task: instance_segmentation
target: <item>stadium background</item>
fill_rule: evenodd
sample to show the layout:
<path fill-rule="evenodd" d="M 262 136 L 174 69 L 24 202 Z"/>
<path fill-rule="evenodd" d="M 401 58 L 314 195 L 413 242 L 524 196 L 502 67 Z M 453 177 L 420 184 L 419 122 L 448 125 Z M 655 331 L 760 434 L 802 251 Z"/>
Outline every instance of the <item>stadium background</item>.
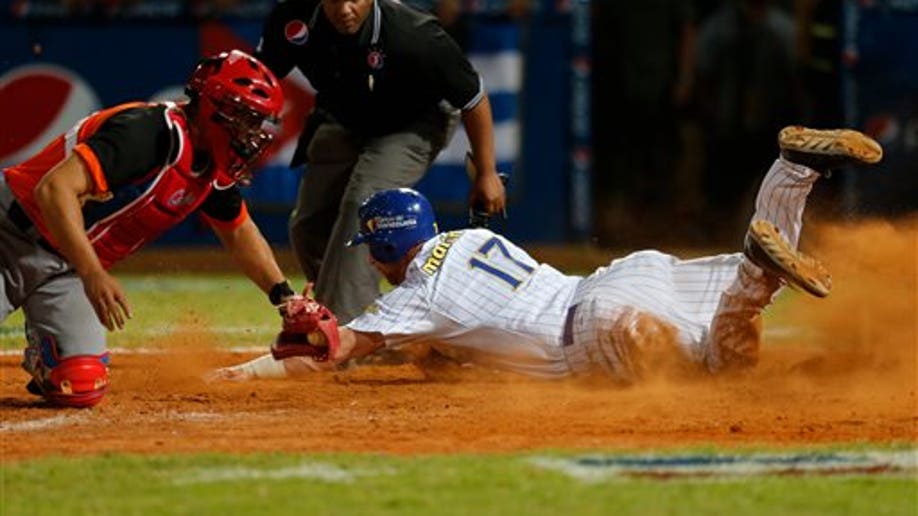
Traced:
<path fill-rule="evenodd" d="M 103 403 L 90 410 L 52 410 L 22 389 L 29 376 L 21 369 L 24 315 L 16 311 L 0 325 L 0 515 L 24 514 L 696 514 L 914 514 L 918 481 L 918 346 L 916 256 L 918 219 L 838 221 L 871 213 L 914 213 L 918 199 L 915 191 L 918 13 L 915 0 L 773 2 L 780 12 L 744 19 L 743 31 L 723 29 L 731 8 L 763 8 L 760 0 L 460 1 L 466 12 L 450 25 L 488 80 L 497 114 L 500 166 L 512 172 L 509 221 L 497 224 L 515 239 L 559 244 L 534 255 L 569 271 L 587 271 L 610 260 L 609 247 L 726 246 L 735 248 L 746 213 L 713 201 L 716 192 L 703 181 L 716 156 L 734 159 L 722 181 L 743 173 L 737 189 L 752 188 L 762 171 L 742 143 L 760 139 L 767 159 L 774 157 L 774 134 L 731 125 L 763 111 L 763 94 L 794 93 L 794 116 L 774 108 L 771 121 L 860 126 L 883 141 L 888 153 L 879 170 L 856 170 L 821 182 L 809 212 L 833 218 L 832 224 L 806 224 L 835 280 L 832 296 L 817 302 L 789 290 L 766 314 L 762 364 L 746 375 L 710 378 L 665 371 L 629 388 L 593 381 L 547 382 L 437 360 L 421 367 L 358 367 L 286 381 L 206 383 L 206 372 L 260 355 L 277 332 L 277 316 L 241 275 L 228 273 L 218 249 L 209 245 L 210 232 L 193 220 L 115 270 L 130 296 L 135 316 L 126 330 L 110 333 L 112 387 Z M 174 97 L 199 55 L 254 42 L 269 1 L 54 0 L 45 2 L 0 0 L 0 163 L 15 162 L 95 107 L 134 99 Z M 278 247 L 286 271 L 296 272 L 283 245 L 297 175 L 284 166 L 286 148 L 247 192 L 261 225 Z M 452 226 L 461 225 L 466 182 L 455 158 L 464 151 L 460 136 L 422 185 Z M 674 95 L 684 33 L 695 37 L 697 67 L 721 71 L 694 84 L 694 95 Z M 783 27 L 799 60 L 785 81 L 774 80 L 767 27 Z M 288 85 L 292 108 L 306 111 L 309 101 L 301 82 Z M 671 175 L 652 175 L 671 166 Z"/>
<path fill-rule="evenodd" d="M 622 2 L 494 0 L 462 1 L 410 0 L 416 6 L 438 12 L 484 76 L 493 104 L 498 167 L 511 174 L 509 220 L 495 223 L 498 229 L 523 242 L 590 242 L 601 246 L 676 245 L 732 245 L 737 242 L 750 209 L 753 188 L 773 155 L 773 131 L 785 123 L 803 122 L 822 126 L 847 125 L 864 129 L 879 139 L 888 151 L 882 172 L 865 183 L 847 174 L 824 190 L 826 214 L 835 217 L 861 213 L 903 213 L 918 208 L 918 175 L 914 174 L 918 142 L 918 1 L 743 1 Z M 129 100 L 177 98 L 189 70 L 200 56 L 233 47 L 253 48 L 271 1 L 181 2 L 183 1 L 0 1 L 0 166 L 20 161 L 93 109 Z M 246 193 L 258 222 L 273 244 L 286 244 L 286 219 L 293 202 L 300 171 L 286 167 L 304 114 L 312 104 L 312 90 L 301 76 L 287 79 L 289 106 L 282 146 Z M 418 187 L 435 201 L 445 229 L 462 225 L 468 185 L 461 160 L 468 143 L 461 130 Z M 765 9 L 766 14 L 734 22 L 751 38 L 718 37 L 716 18 L 733 9 Z M 190 220 L 166 236 L 160 244 L 195 244 L 215 241 L 199 220 Z M 781 70 L 780 56 L 757 56 L 756 48 L 771 37 L 790 41 L 791 61 Z M 669 95 L 689 76 L 693 87 L 678 99 Z M 726 106 L 731 89 L 746 92 L 736 107 Z M 793 33 L 767 33 L 782 22 L 793 23 Z M 761 140 L 765 158 L 741 145 Z M 728 56 L 726 63 L 707 63 L 718 52 Z M 756 122 L 754 110 L 776 113 Z M 703 83 L 704 67 L 716 69 Z M 791 91 L 785 98 L 772 93 L 780 90 Z"/>

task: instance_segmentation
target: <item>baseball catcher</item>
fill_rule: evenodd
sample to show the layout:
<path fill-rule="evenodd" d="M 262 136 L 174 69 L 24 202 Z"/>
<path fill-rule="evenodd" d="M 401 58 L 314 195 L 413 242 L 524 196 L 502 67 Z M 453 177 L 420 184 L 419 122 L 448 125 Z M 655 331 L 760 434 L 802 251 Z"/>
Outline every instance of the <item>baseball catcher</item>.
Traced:
<path fill-rule="evenodd" d="M 240 187 L 249 183 L 255 166 L 273 143 L 284 103 L 282 86 L 270 70 L 249 54 L 236 50 L 208 57 L 194 69 L 185 87 L 190 101 L 181 103 L 126 103 L 92 113 L 29 160 L 5 169 L 0 177 L 0 293 L 0 322 L 20 306 L 24 309 L 27 344 L 22 365 L 32 377 L 26 389 L 58 406 L 89 407 L 101 402 L 109 384 L 105 330 L 121 329 L 132 314 L 125 291 L 108 269 L 196 212 L 208 223 L 241 270 L 277 305 L 293 294 L 266 241 L 250 217 Z"/>

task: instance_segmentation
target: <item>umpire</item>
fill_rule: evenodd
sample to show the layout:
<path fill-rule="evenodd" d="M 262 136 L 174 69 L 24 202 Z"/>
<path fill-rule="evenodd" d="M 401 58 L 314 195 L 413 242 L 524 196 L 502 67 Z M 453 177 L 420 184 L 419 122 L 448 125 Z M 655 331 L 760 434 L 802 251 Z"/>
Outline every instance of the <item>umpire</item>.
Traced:
<path fill-rule="evenodd" d="M 291 166 L 307 165 L 289 223 L 290 239 L 305 275 L 316 284 L 315 297 L 334 311 L 343 324 L 360 314 L 379 294 L 379 277 L 374 268 L 365 266 L 369 255 L 365 246 L 347 248 L 344 243 L 358 231 L 358 209 L 363 200 L 378 191 L 417 184 L 449 139 L 461 115 L 479 175 L 473 180 L 469 202 L 495 215 L 505 208 L 505 190 L 495 171 L 492 110 L 481 79 L 460 49 L 433 17 L 391 0 L 290 0 L 278 2 L 266 21 L 256 56 L 281 78 L 297 66 L 317 91 L 316 105 L 299 140 Z"/>

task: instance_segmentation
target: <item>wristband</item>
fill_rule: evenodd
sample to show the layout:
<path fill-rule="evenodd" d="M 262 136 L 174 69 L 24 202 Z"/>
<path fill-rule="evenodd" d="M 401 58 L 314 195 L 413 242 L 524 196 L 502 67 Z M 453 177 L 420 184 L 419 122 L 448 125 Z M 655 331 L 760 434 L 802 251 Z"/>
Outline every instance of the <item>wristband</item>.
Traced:
<path fill-rule="evenodd" d="M 295 296 L 295 293 L 292 289 L 287 280 L 285 280 L 274 285 L 270 290 L 268 296 L 272 305 L 276 306 L 281 304 L 285 298 Z"/>

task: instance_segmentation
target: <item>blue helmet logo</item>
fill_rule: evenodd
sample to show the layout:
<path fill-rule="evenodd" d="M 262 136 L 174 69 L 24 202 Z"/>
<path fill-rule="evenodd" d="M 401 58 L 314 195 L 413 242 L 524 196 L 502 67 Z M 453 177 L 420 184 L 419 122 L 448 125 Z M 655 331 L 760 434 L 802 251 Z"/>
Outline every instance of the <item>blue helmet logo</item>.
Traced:
<path fill-rule="evenodd" d="M 413 247 L 434 237 L 438 233 L 434 212 L 428 200 L 417 191 L 406 188 L 381 191 L 369 197 L 361 206 L 358 213 L 360 221 L 360 230 L 346 245 L 353 246 L 365 243 L 369 246 L 370 253 L 375 260 L 382 263 L 392 263 L 401 259 Z"/>

